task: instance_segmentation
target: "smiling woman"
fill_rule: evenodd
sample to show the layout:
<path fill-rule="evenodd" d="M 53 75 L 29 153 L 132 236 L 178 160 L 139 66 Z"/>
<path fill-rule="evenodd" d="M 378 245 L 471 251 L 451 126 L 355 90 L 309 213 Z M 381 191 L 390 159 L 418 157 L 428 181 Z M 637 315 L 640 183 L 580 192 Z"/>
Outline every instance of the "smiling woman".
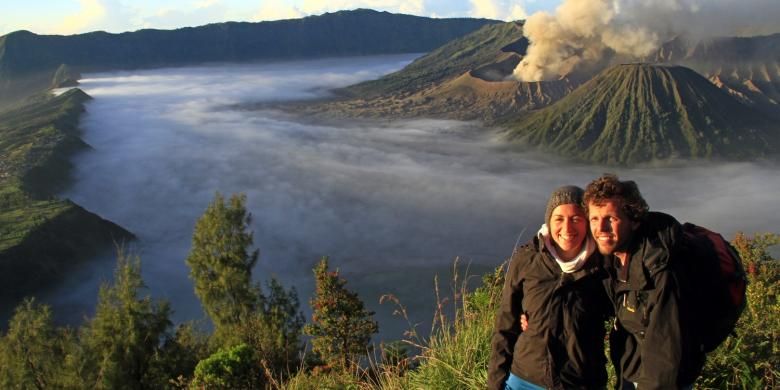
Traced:
<path fill-rule="evenodd" d="M 493 332 L 488 387 L 497 390 L 530 390 L 566 388 L 605 388 L 607 379 L 606 358 L 604 354 L 605 322 L 611 311 L 610 302 L 602 286 L 604 276 L 602 256 L 597 252 L 592 239 L 587 236 L 582 189 L 574 185 L 557 188 L 550 196 L 545 213 L 546 221 L 536 237 L 513 253 L 506 276 Z"/>

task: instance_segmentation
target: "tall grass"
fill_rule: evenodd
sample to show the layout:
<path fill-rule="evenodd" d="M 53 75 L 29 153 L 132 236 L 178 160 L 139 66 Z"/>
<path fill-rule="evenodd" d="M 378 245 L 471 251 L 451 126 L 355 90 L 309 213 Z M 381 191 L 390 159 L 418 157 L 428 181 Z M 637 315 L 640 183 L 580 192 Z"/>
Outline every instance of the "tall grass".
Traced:
<path fill-rule="evenodd" d="M 459 282 L 457 271 L 453 279 L 453 285 L 457 287 L 453 292 L 452 301 L 456 307 L 454 318 L 444 315 L 444 300 L 440 299 L 436 285 L 438 307 L 431 336 L 427 342 L 416 346 L 422 351 L 417 357 L 419 366 L 408 374 L 411 388 L 438 389 L 483 389 L 487 382 L 487 367 L 491 351 L 490 342 L 495 314 L 500 300 L 505 263 L 490 274 L 485 275 L 482 280 L 483 284 L 472 293 L 467 292 L 468 277 Z"/>

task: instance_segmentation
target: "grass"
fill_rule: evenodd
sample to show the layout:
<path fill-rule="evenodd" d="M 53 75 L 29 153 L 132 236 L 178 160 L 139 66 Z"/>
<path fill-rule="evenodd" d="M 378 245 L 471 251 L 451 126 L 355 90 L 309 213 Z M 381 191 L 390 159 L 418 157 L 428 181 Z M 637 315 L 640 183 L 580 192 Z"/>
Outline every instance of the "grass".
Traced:
<path fill-rule="evenodd" d="M 83 104 L 89 97 L 79 90 L 72 90 L 59 96 L 37 96 L 21 108 L 0 114 L 0 252 L 19 244 L 31 233 L 47 221 L 68 210 L 73 205 L 53 198 L 53 194 L 61 182 L 54 178 L 67 177 L 67 165 L 62 162 L 68 158 L 62 153 L 72 150 L 73 145 L 83 144 L 77 136 L 78 117 L 83 110 Z"/>

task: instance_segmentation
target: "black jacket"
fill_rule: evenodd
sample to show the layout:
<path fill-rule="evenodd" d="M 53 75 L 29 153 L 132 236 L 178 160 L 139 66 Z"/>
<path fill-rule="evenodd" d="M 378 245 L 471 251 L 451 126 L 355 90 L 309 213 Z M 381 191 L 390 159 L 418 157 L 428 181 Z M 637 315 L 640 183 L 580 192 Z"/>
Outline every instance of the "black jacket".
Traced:
<path fill-rule="evenodd" d="M 510 262 L 503 289 L 502 298 L 495 322 L 488 376 L 488 388 L 501 390 L 510 371 L 521 378 L 547 388 L 604 388 L 607 379 L 604 350 L 605 321 L 611 313 L 611 306 L 603 287 L 606 274 L 602 267 L 602 256 L 595 252 L 587 261 L 584 267 L 575 273 L 564 274 L 554 259 L 541 242 L 536 238 L 515 251 Z M 522 313 L 527 315 L 529 323 L 528 330 L 522 333 L 519 320 Z"/>
<path fill-rule="evenodd" d="M 605 266 L 610 275 L 605 285 L 614 305 L 617 321 L 610 337 L 611 357 L 616 366 L 617 376 L 638 384 L 640 390 L 653 389 L 673 389 L 693 383 L 700 372 L 704 361 L 704 354 L 700 350 L 691 326 L 689 305 L 682 290 L 685 282 L 678 268 L 685 259 L 681 258 L 681 225 L 672 217 L 665 214 L 652 212 L 643 220 L 629 245 L 629 261 L 627 267 L 621 268 L 619 260 L 612 256 L 605 257 Z"/>

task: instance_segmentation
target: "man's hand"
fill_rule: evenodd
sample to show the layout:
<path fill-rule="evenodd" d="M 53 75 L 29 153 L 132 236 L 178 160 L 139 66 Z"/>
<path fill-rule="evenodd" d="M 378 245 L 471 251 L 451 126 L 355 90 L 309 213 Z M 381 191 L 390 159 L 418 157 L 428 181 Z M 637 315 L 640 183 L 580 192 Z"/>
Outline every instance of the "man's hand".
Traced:
<path fill-rule="evenodd" d="M 527 317 L 525 313 L 522 313 L 520 317 L 520 322 L 522 331 L 524 332 L 527 330 L 528 326 L 528 322 Z"/>

